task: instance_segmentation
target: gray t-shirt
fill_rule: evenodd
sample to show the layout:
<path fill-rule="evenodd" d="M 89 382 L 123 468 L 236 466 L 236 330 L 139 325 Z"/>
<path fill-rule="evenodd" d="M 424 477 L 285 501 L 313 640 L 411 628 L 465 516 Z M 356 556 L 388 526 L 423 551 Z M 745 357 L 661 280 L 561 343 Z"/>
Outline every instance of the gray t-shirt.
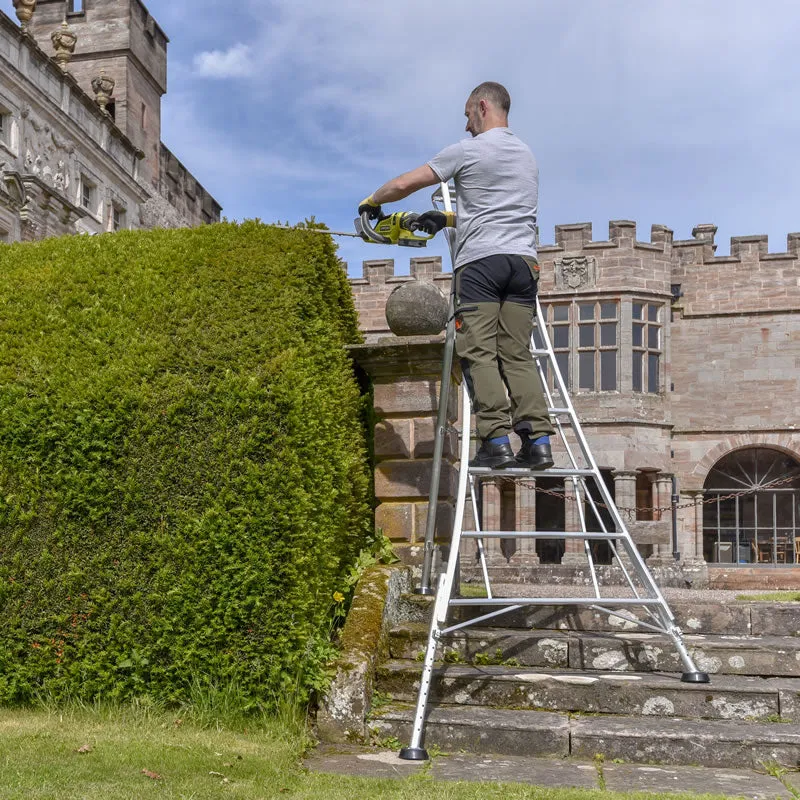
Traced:
<path fill-rule="evenodd" d="M 451 178 L 455 181 L 457 222 L 454 268 L 491 255 L 517 255 L 536 258 L 536 226 L 538 199 L 538 166 L 530 149 L 508 127 L 491 129 L 470 139 L 463 140 L 444 149 L 427 163 L 441 181 L 448 182 Z"/>

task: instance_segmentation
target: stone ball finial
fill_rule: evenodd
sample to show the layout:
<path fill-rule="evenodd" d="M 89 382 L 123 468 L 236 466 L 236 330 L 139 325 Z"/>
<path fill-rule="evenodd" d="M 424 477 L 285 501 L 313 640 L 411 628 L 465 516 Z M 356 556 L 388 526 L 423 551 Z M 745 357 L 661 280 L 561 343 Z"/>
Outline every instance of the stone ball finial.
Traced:
<path fill-rule="evenodd" d="M 77 40 L 77 36 L 73 30 L 69 28 L 67 21 L 65 19 L 59 28 L 51 34 L 51 39 L 55 53 L 54 59 L 62 71 L 66 71 L 68 62 L 75 50 Z"/>
<path fill-rule="evenodd" d="M 107 114 L 106 107 L 112 96 L 115 85 L 115 80 L 107 75 L 101 70 L 100 75 L 92 79 L 91 84 L 93 90 L 96 96 L 96 101 L 100 107 L 102 112 Z"/>
<path fill-rule="evenodd" d="M 28 23 L 32 17 L 36 7 L 37 0 L 13 0 L 13 4 L 17 16 L 20 21 L 22 33 L 27 33 L 27 27 Z"/>
<path fill-rule="evenodd" d="M 445 327 L 447 322 L 448 302 L 440 290 L 433 283 L 415 280 L 402 284 L 393 290 L 387 299 L 385 313 L 387 322 L 392 333 L 398 336 L 425 335 L 434 335 L 440 333 Z"/>

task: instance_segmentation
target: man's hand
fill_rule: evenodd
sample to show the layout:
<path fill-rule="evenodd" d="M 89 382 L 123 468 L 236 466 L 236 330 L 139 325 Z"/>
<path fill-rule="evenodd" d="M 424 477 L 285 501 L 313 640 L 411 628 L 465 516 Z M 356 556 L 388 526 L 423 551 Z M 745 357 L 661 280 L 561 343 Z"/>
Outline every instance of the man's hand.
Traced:
<path fill-rule="evenodd" d="M 455 212 L 444 212 L 435 210 L 431 210 L 423 213 L 417 218 L 416 223 L 418 229 L 430 235 L 434 235 L 440 231 L 445 227 L 455 227 Z"/>
<path fill-rule="evenodd" d="M 380 204 L 376 203 L 373 198 L 373 195 L 371 195 L 359 203 L 358 210 L 359 217 L 366 212 L 369 220 L 376 220 L 380 219 L 384 216 Z"/>

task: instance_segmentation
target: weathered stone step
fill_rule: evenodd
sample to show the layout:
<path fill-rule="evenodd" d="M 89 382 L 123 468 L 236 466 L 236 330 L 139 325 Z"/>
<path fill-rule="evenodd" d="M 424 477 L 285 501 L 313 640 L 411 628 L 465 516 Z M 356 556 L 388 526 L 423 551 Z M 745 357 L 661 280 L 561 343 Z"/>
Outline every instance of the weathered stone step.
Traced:
<path fill-rule="evenodd" d="M 469 752 L 527 756 L 537 755 L 572 756 L 592 759 L 600 753 L 608 761 L 616 759 L 640 763 L 689 764 L 709 766 L 763 768 L 765 762 L 793 766 L 800 763 L 800 725 L 751 723 L 734 720 L 705 721 L 667 718 L 590 716 L 571 718 L 567 715 L 541 711 L 500 710 L 469 706 L 442 706 L 431 708 L 427 719 L 425 742 L 427 748 L 434 745 L 446 751 L 463 749 Z M 398 704 L 384 707 L 369 723 L 379 737 L 395 737 L 405 744 L 409 742 L 414 716 L 414 707 Z"/>
<path fill-rule="evenodd" d="M 478 667 L 451 665 L 435 669 L 430 701 L 436 704 L 466 705 L 600 714 L 680 717 L 697 719 L 784 720 L 781 711 L 781 692 L 797 694 L 800 690 L 800 680 L 786 678 L 774 681 L 742 676 L 717 676 L 712 684 L 682 684 L 679 675 L 658 673 L 608 673 L 516 668 L 503 666 Z M 421 671 L 420 665 L 405 661 L 391 661 L 380 665 L 377 675 L 377 687 L 398 702 L 413 703 L 417 696 Z M 793 719 L 795 710 L 790 702 L 789 720 Z"/>
<path fill-rule="evenodd" d="M 668 602 L 678 624 L 686 634 L 757 636 L 800 636 L 800 603 L 757 602 L 753 601 L 714 602 L 679 599 Z M 633 623 L 587 607 L 553 605 L 549 606 L 529 606 L 497 616 L 494 625 L 509 628 L 568 630 L 613 631 L 619 632 L 642 629 Z M 433 598 L 410 594 L 404 596 L 399 618 L 419 622 L 428 621 Z M 488 606 L 454 607 L 449 610 L 448 621 L 465 621 L 498 609 Z M 646 623 L 649 618 L 641 608 L 626 608 L 627 614 Z"/>
<path fill-rule="evenodd" d="M 479 665 L 504 663 L 510 661 L 521 666 L 584 670 L 681 672 L 682 665 L 671 640 L 661 634 L 536 630 L 468 627 L 443 637 L 440 658 Z M 800 677 L 800 637 L 763 636 L 685 635 L 684 641 L 699 669 L 714 674 Z M 391 658 L 414 660 L 420 658 L 427 645 L 428 627 L 425 623 L 408 623 L 394 627 L 390 634 Z"/>

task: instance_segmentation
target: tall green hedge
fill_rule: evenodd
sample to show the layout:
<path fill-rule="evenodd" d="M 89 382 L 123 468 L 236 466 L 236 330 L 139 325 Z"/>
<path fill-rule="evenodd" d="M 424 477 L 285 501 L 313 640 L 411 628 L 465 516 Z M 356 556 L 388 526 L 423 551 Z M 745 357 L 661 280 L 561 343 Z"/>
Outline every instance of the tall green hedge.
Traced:
<path fill-rule="evenodd" d="M 124 699 L 143 694 L 164 701 L 181 701 L 196 684 L 237 685 L 252 703 L 306 693 L 319 677 L 333 595 L 369 533 L 369 490 L 361 397 L 343 346 L 359 337 L 349 287 L 330 237 L 247 222 L 176 231 L 131 232 L 0 247 L 0 702 L 24 702 L 42 690 L 50 696 Z"/>

